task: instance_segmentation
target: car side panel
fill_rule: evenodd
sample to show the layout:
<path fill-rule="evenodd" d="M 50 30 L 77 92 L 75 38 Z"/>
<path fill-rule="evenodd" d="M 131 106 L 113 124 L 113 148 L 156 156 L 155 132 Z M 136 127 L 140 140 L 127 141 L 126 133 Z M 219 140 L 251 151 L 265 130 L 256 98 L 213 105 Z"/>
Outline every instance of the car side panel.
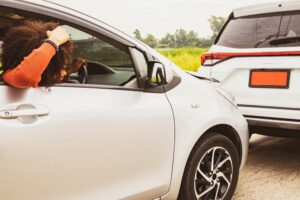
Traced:
<path fill-rule="evenodd" d="M 237 133 L 242 143 L 242 152 L 241 169 L 244 165 L 247 157 L 248 149 L 248 142 L 249 138 L 248 131 L 248 126 L 246 121 L 236 107 L 226 100 L 218 93 L 216 91 L 213 85 L 209 83 L 209 81 L 200 80 L 189 75 L 184 72 L 180 73 L 182 81 L 177 87 L 166 93 L 172 105 L 174 112 L 176 128 L 174 164 L 173 170 L 172 183 L 169 192 L 162 199 L 176 199 L 178 195 L 186 164 L 190 154 L 197 141 L 198 141 L 205 132 L 216 125 L 225 124 L 232 127 Z M 181 98 L 177 98 L 179 94 Z M 191 85 L 194 87 L 191 89 Z"/>
<path fill-rule="evenodd" d="M 147 199 L 155 198 L 167 192 L 171 178 L 172 163 L 174 143 L 174 122 L 171 108 L 164 94 L 153 94 L 136 91 L 63 87 L 57 87 L 19 90 L 4 86 L 0 86 L 0 110 L 4 110 L 10 107 L 23 104 L 39 105 L 49 110 L 50 114 L 39 118 L 36 122 L 29 124 L 23 124 L 17 119 L 0 119 L 0 199 L 21 199 L 25 200 L 58 199 L 140 199 L 141 195 Z"/>

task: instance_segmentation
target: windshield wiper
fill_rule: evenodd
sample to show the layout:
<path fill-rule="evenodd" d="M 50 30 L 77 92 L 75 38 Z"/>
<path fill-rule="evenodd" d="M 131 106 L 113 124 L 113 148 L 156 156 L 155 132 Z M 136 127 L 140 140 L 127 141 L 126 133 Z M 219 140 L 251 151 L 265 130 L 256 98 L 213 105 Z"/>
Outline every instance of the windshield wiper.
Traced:
<path fill-rule="evenodd" d="M 291 37 L 282 37 L 273 39 L 269 41 L 269 44 L 272 45 L 280 45 L 284 44 L 295 43 L 300 42 L 300 36 L 293 36 Z"/>
<path fill-rule="evenodd" d="M 278 36 L 278 33 L 273 34 L 269 35 L 255 44 L 254 47 L 256 48 L 266 41 Z"/>

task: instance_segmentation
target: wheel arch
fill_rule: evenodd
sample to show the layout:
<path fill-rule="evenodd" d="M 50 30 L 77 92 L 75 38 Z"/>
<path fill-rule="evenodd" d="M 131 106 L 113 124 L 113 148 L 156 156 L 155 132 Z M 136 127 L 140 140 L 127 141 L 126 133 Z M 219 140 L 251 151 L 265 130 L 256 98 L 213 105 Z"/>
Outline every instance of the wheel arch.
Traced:
<path fill-rule="evenodd" d="M 206 130 L 198 139 L 195 143 L 190 152 L 187 159 L 187 162 L 185 163 L 184 170 L 185 171 L 189 160 L 191 156 L 196 149 L 199 143 L 207 139 L 213 133 L 217 133 L 222 135 L 226 137 L 231 140 L 237 149 L 239 158 L 239 164 L 241 164 L 243 152 L 242 154 L 242 143 L 240 138 L 237 132 L 232 126 L 225 124 L 217 124 L 219 125 L 215 125 Z M 179 190 L 179 194 L 180 192 L 182 187 L 182 183 L 184 179 L 184 177 L 182 177 L 180 183 Z"/>
<path fill-rule="evenodd" d="M 238 151 L 240 164 L 241 163 L 242 157 L 242 143 L 240 138 L 237 132 L 232 126 L 225 124 L 218 124 L 220 125 L 216 125 L 210 128 L 203 133 L 195 144 L 192 151 L 194 150 L 194 149 L 197 145 L 200 142 L 205 138 L 209 136 L 212 133 L 218 133 L 223 135 L 231 140 L 234 144 Z"/>

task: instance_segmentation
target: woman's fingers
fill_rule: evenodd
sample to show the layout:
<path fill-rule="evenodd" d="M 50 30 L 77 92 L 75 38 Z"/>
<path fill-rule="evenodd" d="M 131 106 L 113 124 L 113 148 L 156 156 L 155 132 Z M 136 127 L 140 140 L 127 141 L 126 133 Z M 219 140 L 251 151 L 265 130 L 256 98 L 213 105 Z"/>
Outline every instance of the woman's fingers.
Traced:
<path fill-rule="evenodd" d="M 49 38 L 47 39 L 49 39 L 55 43 L 55 44 L 59 46 L 70 40 L 70 36 L 66 30 L 60 26 L 57 27 L 57 28 L 52 31 L 47 31 L 47 34 Z"/>
<path fill-rule="evenodd" d="M 48 39 L 51 35 L 52 33 L 53 32 L 48 30 L 46 33 L 47 33 Z"/>

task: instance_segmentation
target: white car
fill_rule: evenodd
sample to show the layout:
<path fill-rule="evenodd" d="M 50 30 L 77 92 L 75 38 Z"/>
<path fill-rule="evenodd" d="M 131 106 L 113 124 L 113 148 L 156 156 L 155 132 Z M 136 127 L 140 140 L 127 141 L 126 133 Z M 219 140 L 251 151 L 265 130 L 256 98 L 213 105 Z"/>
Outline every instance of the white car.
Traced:
<path fill-rule="evenodd" d="M 247 119 L 250 133 L 257 133 L 278 136 L 292 136 L 299 135 L 300 125 L 299 126 L 300 118 L 300 1 L 288 1 L 281 3 L 272 3 L 245 7 L 234 10 L 208 53 L 202 55 L 202 62 L 204 66 L 199 69 L 199 75 L 215 80 L 217 86 L 231 92 L 234 96 L 240 110 Z"/>
<path fill-rule="evenodd" d="M 4 83 L 0 85 L 0 200 L 36 200 L 53 199 L 57 200 L 132 199 L 193 199 L 231 199 L 237 183 L 240 168 L 244 165 L 248 149 L 248 124 L 238 110 L 230 94 L 207 81 L 195 77 L 183 71 L 152 49 L 108 25 L 77 11 L 46 1 L 32 1 L 0 0 L 0 28 L 1 37 L 8 27 L 21 20 L 29 18 L 60 21 L 69 32 L 73 40 L 78 46 L 74 54 L 88 60 L 88 64 L 77 74 L 73 74 L 68 83 L 57 84 L 49 88 L 42 87 L 23 90 L 11 88 Z"/>

